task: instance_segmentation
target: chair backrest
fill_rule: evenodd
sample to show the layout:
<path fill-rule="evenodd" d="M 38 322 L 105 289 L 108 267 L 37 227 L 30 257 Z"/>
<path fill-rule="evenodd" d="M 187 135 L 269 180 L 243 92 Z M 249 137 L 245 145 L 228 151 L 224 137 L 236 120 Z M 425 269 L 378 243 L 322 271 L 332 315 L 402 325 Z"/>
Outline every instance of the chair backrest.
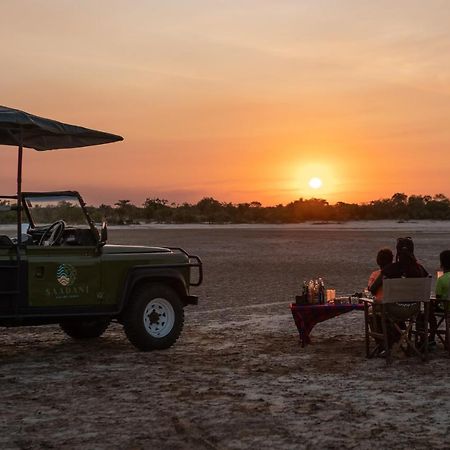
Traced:
<path fill-rule="evenodd" d="M 429 302 L 431 293 L 431 277 L 424 278 L 409 278 L 383 279 L 383 296 L 382 303 L 395 303 L 399 302 L 403 303 L 422 302 Z"/>

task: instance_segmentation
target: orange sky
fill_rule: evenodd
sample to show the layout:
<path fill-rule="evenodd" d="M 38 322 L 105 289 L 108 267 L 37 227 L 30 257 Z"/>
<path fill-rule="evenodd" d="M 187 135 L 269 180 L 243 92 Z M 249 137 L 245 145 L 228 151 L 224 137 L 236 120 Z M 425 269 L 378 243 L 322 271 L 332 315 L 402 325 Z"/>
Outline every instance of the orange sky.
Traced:
<path fill-rule="evenodd" d="M 385 1 L 345 0 L 337 1 L 260 0 L 106 1 L 31 0 L 3 5 L 0 32 L 2 42 L 0 80 L 0 103 L 47 117 L 123 135 L 125 142 L 102 147 L 42 153 L 25 151 L 24 189 L 78 189 L 89 203 L 113 202 L 120 198 L 142 203 L 146 197 L 161 196 L 175 202 L 196 201 L 207 195 L 223 201 L 260 201 L 264 204 L 286 203 L 300 197 L 316 196 L 335 201 L 366 201 L 400 192 L 431 194 L 442 192 L 450 196 L 450 125 L 450 1 Z M 2 146 L 0 170 L 2 194 L 15 191 L 15 150 Z M 315 176 L 323 177 L 324 187 L 315 192 L 307 186 L 309 178 Z"/>

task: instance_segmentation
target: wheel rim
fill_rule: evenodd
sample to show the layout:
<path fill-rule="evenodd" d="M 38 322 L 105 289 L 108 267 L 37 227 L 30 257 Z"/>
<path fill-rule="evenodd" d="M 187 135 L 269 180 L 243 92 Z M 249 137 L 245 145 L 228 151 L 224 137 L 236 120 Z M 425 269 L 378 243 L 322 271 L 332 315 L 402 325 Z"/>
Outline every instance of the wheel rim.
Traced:
<path fill-rule="evenodd" d="M 143 320 L 145 328 L 149 335 L 156 338 L 161 338 L 167 336 L 171 331 L 175 322 L 175 312 L 170 302 L 163 298 L 156 298 L 151 300 L 145 308 Z"/>

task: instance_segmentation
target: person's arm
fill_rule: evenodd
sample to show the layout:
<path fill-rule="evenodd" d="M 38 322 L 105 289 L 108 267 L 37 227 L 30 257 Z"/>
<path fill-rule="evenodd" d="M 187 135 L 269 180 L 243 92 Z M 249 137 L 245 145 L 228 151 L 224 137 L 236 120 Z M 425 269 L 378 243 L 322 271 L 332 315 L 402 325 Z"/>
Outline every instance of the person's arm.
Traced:
<path fill-rule="evenodd" d="M 374 295 L 377 293 L 378 289 L 382 286 L 383 280 L 383 274 L 381 271 L 379 275 L 369 288 L 369 291 Z"/>
<path fill-rule="evenodd" d="M 441 277 L 437 279 L 435 291 L 436 297 L 436 299 L 441 299 L 443 296 L 443 292 L 444 284 L 442 278 L 443 277 Z"/>
<path fill-rule="evenodd" d="M 368 280 L 367 287 L 367 289 L 370 289 L 371 286 L 375 280 L 378 276 L 380 272 L 381 271 L 375 271 L 373 272 L 372 272 Z"/>

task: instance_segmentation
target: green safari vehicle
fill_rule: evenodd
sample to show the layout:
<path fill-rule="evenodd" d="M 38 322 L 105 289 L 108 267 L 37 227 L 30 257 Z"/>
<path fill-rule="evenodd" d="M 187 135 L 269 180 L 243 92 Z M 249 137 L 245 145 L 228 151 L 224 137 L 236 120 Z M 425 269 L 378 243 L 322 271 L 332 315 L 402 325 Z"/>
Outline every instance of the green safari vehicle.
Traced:
<path fill-rule="evenodd" d="M 18 172 L 17 195 L 0 196 L 0 214 L 6 214 L 17 219 L 17 236 L 0 235 L 0 326 L 8 327 L 59 324 L 63 331 L 74 339 L 96 338 L 102 335 L 113 320 L 121 323 L 130 342 L 141 350 L 165 349 L 174 344 L 180 335 L 184 322 L 184 306 L 197 303 L 197 297 L 190 294 L 190 286 L 198 286 L 202 283 L 203 273 L 201 260 L 180 248 L 167 248 L 143 246 L 108 245 L 106 222 L 99 230 L 91 218 L 82 197 L 76 191 L 54 192 L 21 192 L 23 147 L 29 147 L 39 151 L 95 145 L 122 140 L 119 136 L 78 127 L 35 116 L 15 109 L 0 107 L 0 145 L 18 145 Z"/>

